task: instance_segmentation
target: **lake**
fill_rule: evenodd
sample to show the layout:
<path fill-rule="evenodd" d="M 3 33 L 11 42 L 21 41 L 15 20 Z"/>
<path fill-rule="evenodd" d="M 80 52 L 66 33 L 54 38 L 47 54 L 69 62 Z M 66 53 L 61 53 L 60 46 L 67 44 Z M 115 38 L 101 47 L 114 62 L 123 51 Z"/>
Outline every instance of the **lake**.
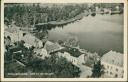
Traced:
<path fill-rule="evenodd" d="M 96 52 L 100 54 L 103 54 L 111 50 L 112 50 L 123 53 L 123 17 L 122 13 L 121 15 L 101 15 L 99 14 L 94 17 L 90 16 L 91 15 L 83 17 L 82 19 L 73 23 L 67 25 L 62 28 L 61 27 L 57 27 L 53 29 L 48 32 L 49 34 L 49 40 L 55 40 L 53 41 L 61 40 L 65 40 L 67 37 L 72 36 L 76 36 L 79 40 L 79 42 L 80 48 L 85 49 L 91 52 Z"/>

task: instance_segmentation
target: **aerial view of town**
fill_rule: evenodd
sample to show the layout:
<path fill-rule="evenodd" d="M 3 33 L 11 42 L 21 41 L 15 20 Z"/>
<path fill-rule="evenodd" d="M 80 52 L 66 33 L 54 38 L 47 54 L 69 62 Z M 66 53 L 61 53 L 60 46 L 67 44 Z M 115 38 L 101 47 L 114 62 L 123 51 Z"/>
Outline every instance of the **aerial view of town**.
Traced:
<path fill-rule="evenodd" d="M 124 3 L 4 3 L 4 77 L 7 78 L 122 78 L 124 77 L 123 46 L 123 37 L 124 29 L 123 31 L 124 23 L 123 19 L 124 13 Z"/>

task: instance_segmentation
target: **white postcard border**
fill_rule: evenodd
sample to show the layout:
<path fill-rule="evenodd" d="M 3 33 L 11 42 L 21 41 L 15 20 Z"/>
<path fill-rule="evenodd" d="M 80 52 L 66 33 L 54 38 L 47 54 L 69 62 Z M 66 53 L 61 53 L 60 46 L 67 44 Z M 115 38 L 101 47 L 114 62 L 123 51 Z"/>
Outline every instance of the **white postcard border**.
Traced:
<path fill-rule="evenodd" d="M 127 5 L 127 0 L 3 0 L 5 1 L 0 1 L 2 2 L 1 5 L 1 13 L 2 11 L 1 16 L 1 80 L 4 81 L 126 81 L 127 79 L 127 13 L 128 15 L 127 11 L 128 11 L 127 7 L 128 3 Z M 3 49 L 4 43 L 4 37 L 3 39 L 4 33 L 4 27 L 3 29 L 4 25 L 4 3 L 88 3 L 86 2 L 91 3 L 124 3 L 124 77 L 122 78 L 4 78 L 4 70 L 3 72 L 4 68 L 4 47 Z"/>

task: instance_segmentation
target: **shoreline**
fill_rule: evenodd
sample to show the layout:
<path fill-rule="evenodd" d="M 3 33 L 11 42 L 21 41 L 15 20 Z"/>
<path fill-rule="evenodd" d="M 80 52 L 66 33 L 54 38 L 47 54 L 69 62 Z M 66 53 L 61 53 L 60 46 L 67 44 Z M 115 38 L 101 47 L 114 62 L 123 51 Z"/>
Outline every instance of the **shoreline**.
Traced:
<path fill-rule="evenodd" d="M 50 25 L 62 25 L 74 22 L 83 18 L 84 17 L 84 13 L 82 13 L 78 15 L 73 18 L 66 20 L 62 20 L 58 22 L 54 21 L 49 22 L 45 23 L 39 23 L 35 25 L 37 26 Z"/>
<path fill-rule="evenodd" d="M 63 25 L 74 22 L 78 20 L 80 20 L 85 16 L 86 16 L 90 15 L 88 11 L 88 13 L 82 12 L 81 14 L 77 15 L 74 17 L 67 20 L 62 20 L 58 22 L 56 21 L 52 21 L 45 23 L 41 23 L 35 24 L 35 26 L 39 26 L 48 25 L 57 25 L 55 26 Z M 116 11 L 114 12 L 111 13 L 113 14 L 118 14 Z M 101 14 L 101 12 L 97 13 L 95 14 Z M 110 13 L 109 15 L 111 15 Z M 105 13 L 104 12 L 104 14 L 105 14 Z"/>

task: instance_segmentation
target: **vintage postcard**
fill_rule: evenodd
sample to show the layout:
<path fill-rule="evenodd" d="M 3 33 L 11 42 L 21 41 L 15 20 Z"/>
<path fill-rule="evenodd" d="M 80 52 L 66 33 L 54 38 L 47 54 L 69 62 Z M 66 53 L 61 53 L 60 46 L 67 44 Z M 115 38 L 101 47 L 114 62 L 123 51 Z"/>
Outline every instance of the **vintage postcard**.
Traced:
<path fill-rule="evenodd" d="M 127 13 L 127 0 L 2 0 L 1 3 L 1 80 L 4 81 L 126 81 L 127 79 Z"/>

